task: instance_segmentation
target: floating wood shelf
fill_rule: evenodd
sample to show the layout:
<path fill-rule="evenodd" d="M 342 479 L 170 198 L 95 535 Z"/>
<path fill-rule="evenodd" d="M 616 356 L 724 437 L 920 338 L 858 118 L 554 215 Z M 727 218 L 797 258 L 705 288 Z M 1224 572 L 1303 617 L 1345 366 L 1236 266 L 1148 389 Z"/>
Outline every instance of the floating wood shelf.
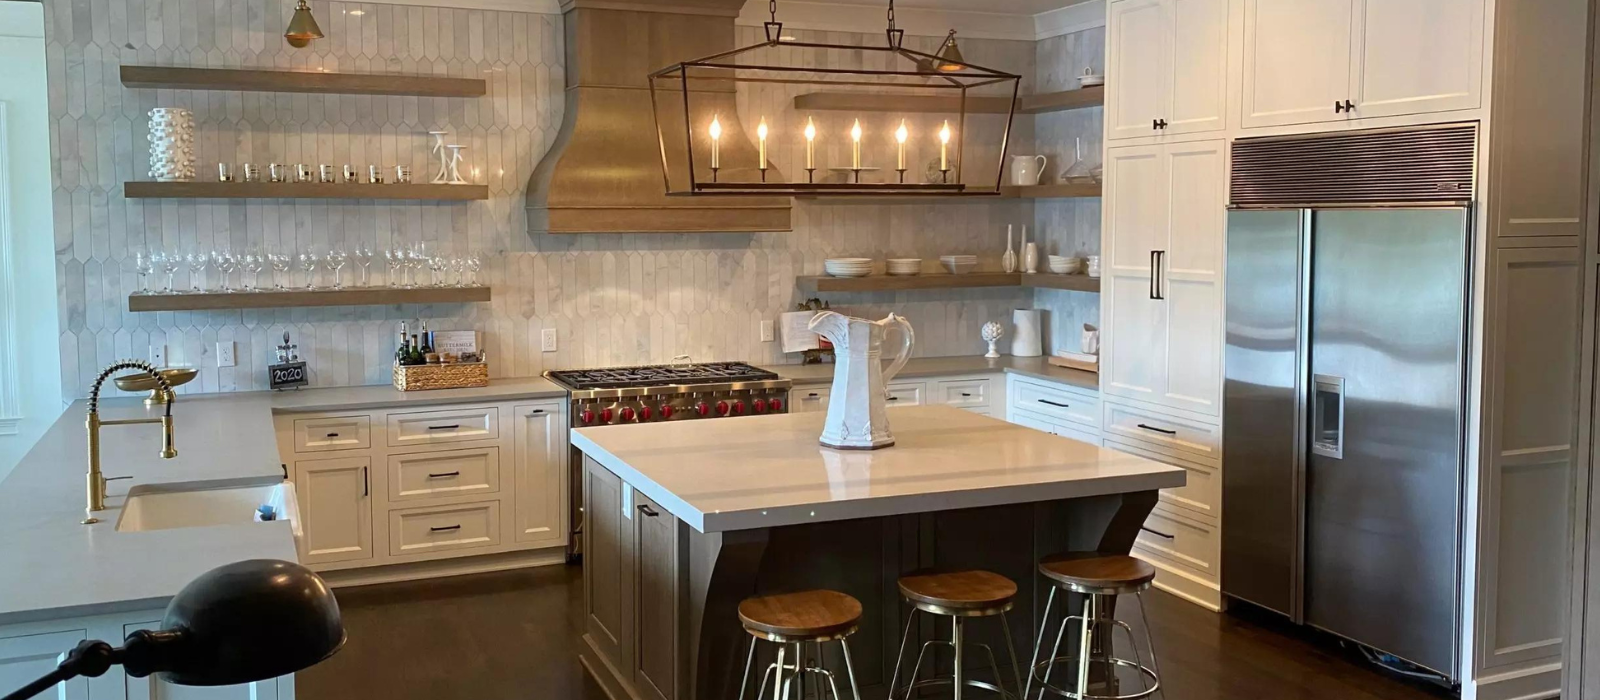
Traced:
<path fill-rule="evenodd" d="M 120 71 L 122 85 L 132 88 L 212 90 L 337 94 L 393 95 L 435 97 L 481 97 L 487 94 L 487 83 L 483 79 L 401 74 L 367 74 L 312 71 L 195 68 L 188 67 L 122 65 Z"/>
<path fill-rule="evenodd" d="M 793 99 L 796 110 L 920 113 L 956 113 L 961 111 L 960 95 L 889 95 L 866 92 L 821 92 L 798 95 Z M 1098 86 L 1076 90 L 1021 96 L 1017 99 L 1017 113 L 1032 114 L 1061 111 L 1100 106 L 1104 104 L 1104 86 Z M 1010 98 L 987 96 L 968 96 L 966 111 L 979 114 L 1004 114 L 1012 107 Z"/>
<path fill-rule="evenodd" d="M 226 292 L 191 294 L 152 294 L 132 295 L 128 297 L 129 312 L 141 312 L 337 306 L 364 306 L 406 304 L 469 303 L 491 301 L 490 287 L 423 287 L 419 288 L 359 288 L 245 292 Z"/>
<path fill-rule="evenodd" d="M 1098 183 L 1088 183 L 1086 184 L 1054 184 L 1030 186 L 1003 186 L 1001 189 L 1003 196 L 1023 198 L 1089 198 L 1102 196 L 1102 185 Z"/>
<path fill-rule="evenodd" d="M 124 183 L 124 197 L 129 198 L 214 198 L 237 199 L 282 198 L 467 201 L 488 199 L 488 187 L 483 185 L 328 183 L 216 182 L 161 182 L 131 181 Z"/>
<path fill-rule="evenodd" d="M 1021 275 L 1021 285 L 1025 287 L 1057 289 L 1096 293 L 1100 293 L 1100 279 L 1080 274 L 1069 274 L 1037 273 Z"/>

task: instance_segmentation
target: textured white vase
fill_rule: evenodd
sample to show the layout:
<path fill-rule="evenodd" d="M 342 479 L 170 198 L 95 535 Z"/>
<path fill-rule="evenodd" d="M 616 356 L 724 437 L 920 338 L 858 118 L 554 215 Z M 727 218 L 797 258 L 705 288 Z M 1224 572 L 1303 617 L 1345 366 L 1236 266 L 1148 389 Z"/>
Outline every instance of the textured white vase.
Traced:
<path fill-rule="evenodd" d="M 1014 309 L 1013 314 L 1014 335 L 1012 342 L 1012 355 L 1019 357 L 1036 357 L 1042 355 L 1041 310 L 1034 309 Z"/>
<path fill-rule="evenodd" d="M 196 176 L 196 160 L 194 152 L 194 116 L 191 110 L 180 108 L 155 108 L 149 112 L 150 119 L 148 140 L 150 145 L 150 176 L 158 181 L 193 181 Z"/>
<path fill-rule="evenodd" d="M 887 413 L 887 384 L 910 357 L 914 344 L 914 334 L 910 325 L 903 317 L 892 314 L 879 322 L 845 316 L 831 311 L 822 311 L 812 318 L 808 327 L 833 343 L 836 360 L 828 409 L 820 441 L 823 446 L 841 449 L 877 449 L 894 445 L 894 438 L 890 432 Z M 889 328 L 897 328 L 902 336 L 899 351 L 889 368 L 883 368 L 881 362 L 885 337 Z"/>

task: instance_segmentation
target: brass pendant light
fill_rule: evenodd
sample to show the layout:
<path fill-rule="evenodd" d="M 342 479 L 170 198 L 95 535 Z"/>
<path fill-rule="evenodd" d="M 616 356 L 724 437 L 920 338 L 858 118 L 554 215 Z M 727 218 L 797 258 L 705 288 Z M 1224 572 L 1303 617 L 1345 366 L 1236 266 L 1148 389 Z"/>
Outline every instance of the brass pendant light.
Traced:
<path fill-rule="evenodd" d="M 295 9 L 284 36 L 288 44 L 296 48 L 303 48 L 309 45 L 312 40 L 323 38 L 324 35 L 311 12 L 306 0 L 298 0 Z"/>
<path fill-rule="evenodd" d="M 937 54 L 940 60 L 938 70 L 944 72 L 953 72 L 965 70 L 965 62 L 955 38 L 956 31 L 951 28 L 943 45 Z"/>

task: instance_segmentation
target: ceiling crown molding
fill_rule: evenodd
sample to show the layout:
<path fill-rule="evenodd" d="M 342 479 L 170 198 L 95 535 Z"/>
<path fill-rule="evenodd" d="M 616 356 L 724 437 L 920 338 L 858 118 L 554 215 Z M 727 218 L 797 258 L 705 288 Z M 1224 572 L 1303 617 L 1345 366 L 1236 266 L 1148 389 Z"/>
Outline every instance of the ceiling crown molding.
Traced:
<path fill-rule="evenodd" d="M 1035 41 L 1105 26 L 1107 9 L 1104 0 L 1091 0 L 1034 15 Z"/>

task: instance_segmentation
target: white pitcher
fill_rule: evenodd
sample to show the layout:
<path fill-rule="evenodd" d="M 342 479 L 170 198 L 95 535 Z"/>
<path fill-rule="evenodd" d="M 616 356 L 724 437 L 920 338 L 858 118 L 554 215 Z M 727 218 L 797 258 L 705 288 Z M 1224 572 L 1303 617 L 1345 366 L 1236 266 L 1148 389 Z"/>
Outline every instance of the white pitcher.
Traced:
<path fill-rule="evenodd" d="M 1023 186 L 1039 185 L 1047 160 L 1044 155 L 1013 155 L 1011 165 L 1012 185 Z"/>
<path fill-rule="evenodd" d="M 903 317 L 893 314 L 878 322 L 846 316 L 832 311 L 822 311 L 810 320 L 808 327 L 833 343 L 836 363 L 828 411 L 820 441 L 824 446 L 841 449 L 876 449 L 894 445 L 887 418 L 887 384 L 909 359 L 915 342 L 912 327 Z M 882 349 L 889 327 L 899 327 L 902 340 L 900 351 L 886 370 L 882 365 Z"/>

